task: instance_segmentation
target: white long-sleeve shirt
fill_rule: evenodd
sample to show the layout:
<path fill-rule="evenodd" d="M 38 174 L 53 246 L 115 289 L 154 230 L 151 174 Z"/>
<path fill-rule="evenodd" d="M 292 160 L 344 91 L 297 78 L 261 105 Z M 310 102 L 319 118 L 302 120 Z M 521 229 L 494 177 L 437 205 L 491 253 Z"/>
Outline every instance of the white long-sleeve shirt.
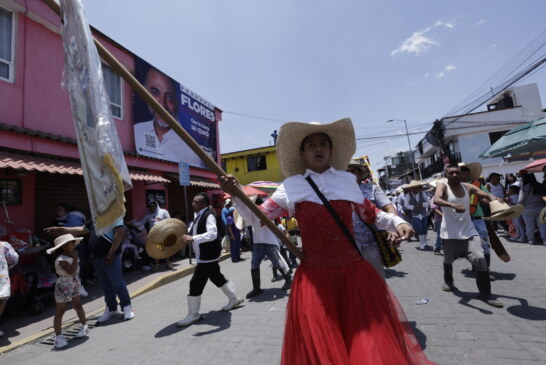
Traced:
<path fill-rule="evenodd" d="M 212 241 L 216 239 L 218 235 L 215 216 L 211 214 L 207 217 L 206 224 L 206 232 L 201 234 L 197 234 L 197 226 L 202 214 L 209 208 L 205 207 L 197 213 L 194 214 L 194 219 L 190 227 L 189 231 L 193 239 L 193 243 L 192 246 L 196 256 L 196 261 L 199 263 L 206 263 L 218 261 L 218 259 L 210 260 L 200 260 L 200 249 L 199 244 Z"/>
<path fill-rule="evenodd" d="M 292 216 L 295 210 L 295 205 L 300 202 L 307 201 L 323 205 L 322 202 L 305 178 L 310 175 L 318 188 L 329 201 L 336 200 L 342 200 L 349 201 L 360 207 L 364 204 L 364 198 L 355 179 L 353 174 L 330 168 L 321 174 L 307 169 L 303 175 L 295 175 L 288 178 L 279 186 L 271 198 L 264 202 L 260 208 L 270 219 L 274 219 L 282 215 L 288 216 Z M 371 223 L 376 225 L 377 229 L 382 230 L 396 231 L 396 226 L 405 222 L 402 218 L 376 209 L 376 221 Z M 247 208 L 243 208 L 244 204 L 236 197 L 234 197 L 234 204 L 244 218 L 254 227 L 261 226 L 259 219 Z M 250 212 L 253 216 L 252 221 L 244 216 Z M 242 212 L 246 209 L 246 213 Z"/>

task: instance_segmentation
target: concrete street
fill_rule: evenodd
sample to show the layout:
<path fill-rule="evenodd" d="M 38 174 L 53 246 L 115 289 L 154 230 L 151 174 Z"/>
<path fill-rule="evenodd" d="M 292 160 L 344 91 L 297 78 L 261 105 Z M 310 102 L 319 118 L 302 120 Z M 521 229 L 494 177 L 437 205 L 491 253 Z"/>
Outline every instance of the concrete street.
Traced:
<path fill-rule="evenodd" d="M 493 292 L 506 307 L 500 309 L 492 308 L 475 298 L 477 289 L 467 261 L 459 260 L 454 263 L 455 284 L 459 290 L 454 293 L 442 292 L 442 257 L 433 255 L 432 251 L 422 252 L 416 250 L 417 242 L 403 243 L 403 262 L 388 272 L 388 282 L 404 309 L 429 359 L 441 364 L 546 364 L 546 283 L 544 271 L 545 246 L 533 246 L 503 241 L 513 260 L 505 264 L 496 257 L 492 257 L 492 270 L 497 279 L 492 285 Z M 0 356 L 0 364 L 81 364 L 277 364 L 280 359 L 284 322 L 284 310 L 288 297 L 280 288 L 283 282 L 272 283 L 269 262 L 262 263 L 262 287 L 267 291 L 253 300 L 246 301 L 242 307 L 226 314 L 219 309 L 228 301 L 221 291 L 209 283 L 202 297 L 201 313 L 205 314 L 205 320 L 187 328 L 177 328 L 175 323 L 187 314 L 186 298 L 190 275 L 137 297 L 133 301 L 136 317 L 128 323 L 115 319 L 105 325 L 92 328 L 88 338 L 70 340 L 68 347 L 62 350 L 51 350 L 51 335 L 8 352 Z M 235 264 L 228 260 L 221 263 L 224 274 L 232 279 L 242 295 L 251 290 L 249 253 L 244 253 L 246 261 Z M 428 298 L 428 304 L 416 305 L 416 300 Z M 429 231 L 429 243 L 433 242 L 433 233 Z M 66 318 L 72 318 L 74 311 L 67 313 Z"/>

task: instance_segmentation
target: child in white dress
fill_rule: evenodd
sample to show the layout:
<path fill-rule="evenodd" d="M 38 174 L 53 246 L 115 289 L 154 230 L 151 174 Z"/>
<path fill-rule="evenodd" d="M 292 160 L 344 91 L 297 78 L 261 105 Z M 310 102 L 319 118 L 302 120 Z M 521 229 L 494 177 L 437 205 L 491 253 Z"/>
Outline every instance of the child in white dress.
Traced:
<path fill-rule="evenodd" d="M 63 335 L 61 330 L 62 318 L 65 312 L 67 303 L 71 302 L 79 318 L 82 325 L 75 337 L 79 338 L 87 336 L 89 331 L 84 310 L 81 304 L 80 297 L 81 284 L 79 274 L 78 254 L 75 249 L 77 245 L 83 238 L 76 238 L 70 234 L 66 234 L 56 238 L 54 242 L 55 246 L 47 251 L 49 254 L 60 248 L 62 252 L 55 260 L 55 270 L 58 276 L 55 287 L 56 312 L 54 318 L 54 322 L 55 338 L 54 347 L 58 349 L 68 346 L 67 341 Z"/>

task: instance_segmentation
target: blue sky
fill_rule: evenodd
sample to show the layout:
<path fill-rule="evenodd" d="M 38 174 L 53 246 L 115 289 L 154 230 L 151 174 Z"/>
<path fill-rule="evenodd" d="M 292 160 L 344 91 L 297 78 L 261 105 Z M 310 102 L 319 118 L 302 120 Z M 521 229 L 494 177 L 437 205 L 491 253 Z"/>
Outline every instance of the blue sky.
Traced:
<path fill-rule="evenodd" d="M 224 113 L 220 128 L 221 153 L 270 145 L 272 132 L 287 121 L 318 121 L 324 123 L 349 116 L 353 121 L 357 138 L 402 135 L 373 141 L 358 141 L 356 155 L 369 155 L 374 169 L 383 163 L 383 156 L 408 149 L 403 122 L 387 123 L 387 119 L 406 119 L 411 132 L 426 131 L 435 119 L 444 116 L 545 30 L 546 1 L 536 0 L 455 1 L 439 0 L 350 0 L 325 1 L 317 0 L 201 0 L 197 1 L 177 0 L 84 0 L 90 24 L 222 109 Z M 546 71 L 536 73 L 522 83 L 538 82 L 543 102 L 546 98 Z M 410 137 L 413 146 L 418 142 L 420 135 Z"/>

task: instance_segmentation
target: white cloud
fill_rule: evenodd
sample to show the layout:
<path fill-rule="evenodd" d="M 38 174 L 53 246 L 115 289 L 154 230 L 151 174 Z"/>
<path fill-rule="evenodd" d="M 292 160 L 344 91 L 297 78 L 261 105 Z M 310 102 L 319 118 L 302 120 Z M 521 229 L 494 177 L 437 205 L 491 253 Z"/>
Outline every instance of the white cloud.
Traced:
<path fill-rule="evenodd" d="M 484 24 L 486 21 L 485 19 L 481 18 L 480 19 L 476 24 L 476 26 L 480 26 Z"/>
<path fill-rule="evenodd" d="M 422 30 L 415 32 L 409 37 L 395 50 L 391 51 L 391 55 L 393 56 L 399 53 L 405 52 L 412 53 L 416 55 L 419 55 L 429 50 L 433 46 L 439 46 L 440 43 L 425 35 L 433 29 L 439 27 L 453 28 L 455 24 L 451 22 L 437 21 L 432 25 Z"/>
<path fill-rule="evenodd" d="M 497 44 L 492 44 L 489 46 L 489 50 L 491 51 L 494 50 L 497 46 Z"/>
<path fill-rule="evenodd" d="M 457 69 L 457 67 L 451 64 L 448 64 L 443 70 L 438 73 L 435 74 L 436 79 L 437 78 L 441 78 L 445 76 L 447 74 Z"/>

